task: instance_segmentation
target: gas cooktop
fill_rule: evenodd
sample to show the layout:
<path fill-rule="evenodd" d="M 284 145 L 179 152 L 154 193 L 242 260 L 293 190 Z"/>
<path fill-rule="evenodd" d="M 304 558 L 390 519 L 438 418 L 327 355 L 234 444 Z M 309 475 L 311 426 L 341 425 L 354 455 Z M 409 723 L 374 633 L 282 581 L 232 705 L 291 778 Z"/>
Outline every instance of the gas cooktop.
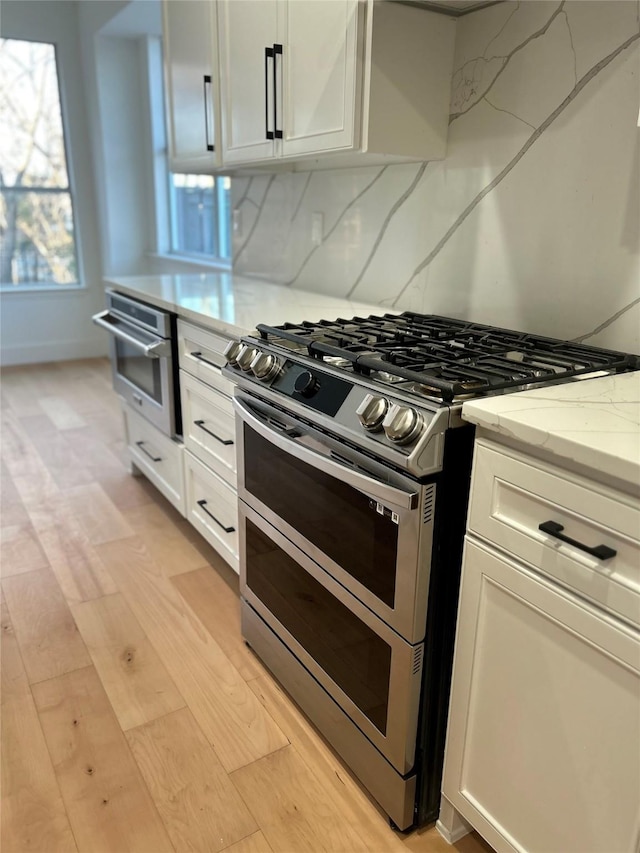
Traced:
<path fill-rule="evenodd" d="M 275 326 L 257 325 L 261 340 L 288 355 L 307 356 L 337 371 L 364 375 L 383 385 L 395 385 L 399 390 L 446 403 L 533 385 L 563 380 L 591 373 L 627 371 L 640 367 L 640 359 L 636 356 L 575 343 L 433 315 L 425 315 L 407 311 L 399 315 L 374 316 Z"/>

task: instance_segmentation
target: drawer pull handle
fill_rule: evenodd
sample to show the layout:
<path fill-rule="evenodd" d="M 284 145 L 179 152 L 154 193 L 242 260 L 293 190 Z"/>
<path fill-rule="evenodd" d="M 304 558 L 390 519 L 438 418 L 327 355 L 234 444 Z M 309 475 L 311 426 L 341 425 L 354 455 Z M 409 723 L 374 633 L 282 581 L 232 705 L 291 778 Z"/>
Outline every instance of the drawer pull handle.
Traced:
<path fill-rule="evenodd" d="M 198 360 L 203 362 L 208 365 L 217 369 L 220 370 L 220 367 L 213 362 L 207 359 L 202 355 L 201 351 L 195 351 L 190 353 L 190 355 Z"/>
<path fill-rule="evenodd" d="M 233 440 L 229 439 L 225 439 L 221 438 L 205 426 L 204 427 L 205 421 L 203 420 L 197 420 L 193 422 L 193 423 L 209 435 L 225 446 L 233 445 L 234 444 Z"/>
<path fill-rule="evenodd" d="M 550 520 L 539 524 L 538 529 L 597 558 L 601 560 L 609 559 L 617 555 L 617 551 L 603 544 L 592 547 L 586 545 L 562 534 L 564 527 L 558 523 Z"/>
<path fill-rule="evenodd" d="M 204 512 L 217 524 L 222 528 L 224 532 L 228 534 L 234 532 L 235 532 L 235 528 L 226 526 L 217 519 L 206 507 L 207 501 L 203 499 L 198 501 L 197 500 L 197 505 L 201 507 Z"/>
<path fill-rule="evenodd" d="M 162 458 L 153 456 L 144 446 L 145 442 L 143 441 L 136 441 L 136 444 L 144 454 L 148 456 L 153 462 L 158 462 L 162 461 Z"/>

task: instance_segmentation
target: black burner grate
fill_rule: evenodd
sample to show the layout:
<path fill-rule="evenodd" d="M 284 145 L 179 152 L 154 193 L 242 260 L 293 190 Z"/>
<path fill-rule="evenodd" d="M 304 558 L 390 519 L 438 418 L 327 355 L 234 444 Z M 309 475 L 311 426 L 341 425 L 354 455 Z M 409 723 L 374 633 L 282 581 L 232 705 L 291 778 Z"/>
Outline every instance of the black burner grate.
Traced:
<path fill-rule="evenodd" d="M 640 368 L 640 360 L 637 356 L 559 340 L 433 315 L 405 312 L 400 315 L 388 315 L 284 325 L 276 327 L 261 325 L 257 327 L 263 339 L 291 350 L 303 350 L 315 359 L 338 358 L 346 360 L 354 371 L 368 375 L 382 373 L 423 386 L 447 402 L 462 396 L 481 395 L 504 389 L 562 379 L 598 371 L 621 372 Z"/>

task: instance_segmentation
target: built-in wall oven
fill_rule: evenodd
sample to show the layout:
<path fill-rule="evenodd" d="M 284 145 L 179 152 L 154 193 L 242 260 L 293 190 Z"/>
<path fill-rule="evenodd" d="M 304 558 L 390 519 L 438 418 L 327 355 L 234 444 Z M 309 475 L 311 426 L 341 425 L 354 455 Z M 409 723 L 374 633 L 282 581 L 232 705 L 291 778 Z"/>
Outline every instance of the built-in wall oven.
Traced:
<path fill-rule="evenodd" d="M 170 437 L 180 436 L 182 431 L 181 424 L 178 377 L 178 364 L 176 326 L 176 315 L 123 295 L 112 289 L 106 289 L 107 309 L 91 318 L 95 324 L 108 331 L 110 338 L 110 354 L 114 390 L 134 409 Z"/>

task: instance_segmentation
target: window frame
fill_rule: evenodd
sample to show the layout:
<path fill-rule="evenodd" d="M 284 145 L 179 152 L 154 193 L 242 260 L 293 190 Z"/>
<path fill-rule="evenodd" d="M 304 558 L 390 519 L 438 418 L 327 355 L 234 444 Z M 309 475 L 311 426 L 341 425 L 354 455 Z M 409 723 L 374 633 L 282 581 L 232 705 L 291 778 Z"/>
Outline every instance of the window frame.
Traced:
<path fill-rule="evenodd" d="M 41 194 L 68 193 L 72 213 L 74 254 L 77 274 L 76 281 L 62 284 L 47 282 L 0 282 L 0 293 L 3 297 L 8 294 L 56 293 L 75 292 L 87 289 L 82 253 L 82 244 L 77 212 L 73 158 L 71 150 L 71 134 L 67 114 L 66 101 L 57 42 L 33 38 L 1 36 L 3 41 L 25 42 L 35 44 L 44 44 L 53 48 L 62 135 L 62 140 L 67 176 L 67 187 L 4 187 L 5 191 L 21 193 L 37 193 Z"/>

